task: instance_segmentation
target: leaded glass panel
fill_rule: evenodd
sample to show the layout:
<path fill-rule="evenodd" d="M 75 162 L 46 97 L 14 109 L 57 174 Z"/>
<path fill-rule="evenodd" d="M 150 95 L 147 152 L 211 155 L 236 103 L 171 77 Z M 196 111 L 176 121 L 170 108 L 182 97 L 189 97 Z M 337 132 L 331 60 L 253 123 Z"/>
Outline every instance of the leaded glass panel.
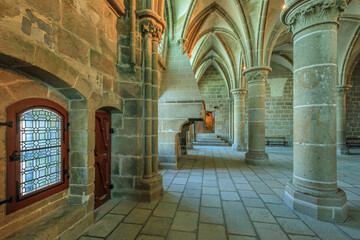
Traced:
<path fill-rule="evenodd" d="M 61 155 L 62 117 L 57 113 L 48 109 L 42 108 L 34 108 L 22 113 L 20 117 L 20 192 L 22 196 L 32 193 L 61 181 Z"/>

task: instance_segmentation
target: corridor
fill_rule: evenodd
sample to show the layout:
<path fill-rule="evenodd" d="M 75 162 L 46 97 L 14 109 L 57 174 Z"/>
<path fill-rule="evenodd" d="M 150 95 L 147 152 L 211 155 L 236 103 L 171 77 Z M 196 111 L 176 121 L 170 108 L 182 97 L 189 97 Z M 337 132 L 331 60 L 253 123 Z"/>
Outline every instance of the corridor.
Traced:
<path fill-rule="evenodd" d="M 270 165 L 258 167 L 245 164 L 244 159 L 245 153 L 231 151 L 231 147 L 197 147 L 189 151 L 189 155 L 183 160 L 181 170 L 162 170 L 164 181 L 164 194 L 159 200 L 149 203 L 138 203 L 133 201 L 112 199 L 100 208 L 96 213 L 96 223 L 86 230 L 79 240 L 113 239 L 122 240 L 138 239 L 147 240 L 159 240 L 163 239 L 174 240 L 227 240 L 274 239 L 274 240 L 289 239 L 303 240 L 318 239 L 335 240 L 360 239 L 360 175 L 360 155 L 338 156 L 338 184 L 347 194 L 349 209 L 349 217 L 344 224 L 334 224 L 320 221 L 295 213 L 284 204 L 282 200 L 285 186 L 292 177 L 292 147 L 272 147 L 266 148 L 270 161 Z"/>

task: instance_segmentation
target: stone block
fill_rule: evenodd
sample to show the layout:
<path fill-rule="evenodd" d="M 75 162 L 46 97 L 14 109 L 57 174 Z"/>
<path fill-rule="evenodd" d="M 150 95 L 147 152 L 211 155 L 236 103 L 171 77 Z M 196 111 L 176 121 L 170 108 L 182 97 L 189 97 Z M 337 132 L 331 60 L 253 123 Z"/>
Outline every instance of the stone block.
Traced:
<path fill-rule="evenodd" d="M 0 8 L 3 10 L 0 13 L 0 19 L 7 17 L 9 17 L 11 18 L 16 16 L 20 14 L 20 10 L 14 7 L 14 2 L 11 0 L 5 0 L 0 3 Z"/>
<path fill-rule="evenodd" d="M 70 145 L 71 151 L 78 152 L 87 152 L 88 150 L 88 135 L 87 131 L 72 131 L 70 128 Z"/>
<path fill-rule="evenodd" d="M 113 183 L 115 187 L 115 191 L 113 191 L 113 194 L 115 194 L 115 192 L 118 192 L 123 189 L 133 189 L 134 187 L 134 177 L 130 177 L 114 176 L 113 174 L 112 179 L 112 183 Z"/>
<path fill-rule="evenodd" d="M 51 51 L 47 49 L 38 47 L 36 51 L 35 60 L 35 65 L 49 72 L 60 79 L 53 78 L 45 79 L 40 76 L 40 79 L 52 86 L 56 88 L 65 88 L 73 85 L 79 74 L 77 70 L 76 70 L 71 66 L 67 63 L 60 57 Z M 42 73 L 36 74 L 36 72 L 31 72 L 37 77 Z"/>
<path fill-rule="evenodd" d="M 70 184 L 80 184 L 87 185 L 88 181 L 88 168 L 84 168 L 72 167 L 70 169 Z"/>
<path fill-rule="evenodd" d="M 46 98 L 48 94 L 48 88 L 45 86 L 35 81 L 30 80 L 26 82 L 17 82 L 14 84 L 8 85 L 8 89 L 12 92 L 13 96 L 21 96 L 21 98 L 30 98 L 35 97 Z"/>
<path fill-rule="evenodd" d="M 120 160 L 120 175 L 125 176 L 139 176 L 141 173 L 142 169 L 141 169 L 142 167 L 141 162 L 142 164 L 142 159 L 138 157 L 121 157 Z"/>
<path fill-rule="evenodd" d="M 78 12 L 71 1 L 67 0 L 63 2 L 62 7 L 62 22 L 64 27 L 69 31 L 77 35 L 81 38 L 88 42 L 92 46 L 96 46 L 97 40 L 97 35 L 96 28 L 93 24 L 89 24 L 89 20 L 85 18 L 86 17 L 79 12 Z"/>
<path fill-rule="evenodd" d="M 136 156 L 141 155 L 142 151 L 142 138 L 140 137 L 133 137 L 121 136 L 117 136 L 114 138 L 115 144 L 116 142 L 114 152 L 116 154 L 127 155 Z"/>
<path fill-rule="evenodd" d="M 59 28 L 55 33 L 55 37 L 56 37 L 58 43 L 56 46 L 57 51 L 61 54 L 63 54 L 85 65 L 89 65 L 89 45 L 83 41 L 82 41 L 72 33 L 69 32 L 63 29 Z"/>
<path fill-rule="evenodd" d="M 98 70 L 107 74 L 111 76 L 115 76 L 116 71 L 115 66 L 116 63 L 104 55 L 100 53 L 93 49 L 91 49 L 90 52 L 90 61 L 91 67 L 93 67 Z"/>
<path fill-rule="evenodd" d="M 28 18 L 24 17 L 23 17 L 22 22 L 22 24 L 21 28 L 22 32 L 29 36 L 31 35 L 31 28 L 32 24 L 30 20 Z"/>

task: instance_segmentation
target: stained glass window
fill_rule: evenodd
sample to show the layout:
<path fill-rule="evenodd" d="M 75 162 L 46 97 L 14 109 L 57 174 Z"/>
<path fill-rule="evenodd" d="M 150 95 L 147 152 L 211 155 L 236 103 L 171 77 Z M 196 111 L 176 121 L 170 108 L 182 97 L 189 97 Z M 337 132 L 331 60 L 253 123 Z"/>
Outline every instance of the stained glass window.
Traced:
<path fill-rule="evenodd" d="M 21 196 L 26 196 L 26 195 L 52 185 L 61 181 L 61 168 L 61 155 L 62 121 L 62 117 L 57 113 L 45 108 L 34 108 L 23 112 L 20 116 L 20 187 L 20 192 Z"/>

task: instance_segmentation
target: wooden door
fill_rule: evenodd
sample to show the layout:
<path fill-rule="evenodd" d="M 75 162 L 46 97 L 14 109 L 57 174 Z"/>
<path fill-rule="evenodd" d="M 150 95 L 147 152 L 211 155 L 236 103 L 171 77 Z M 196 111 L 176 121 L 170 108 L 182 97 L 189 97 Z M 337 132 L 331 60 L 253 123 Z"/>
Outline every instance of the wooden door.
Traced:
<path fill-rule="evenodd" d="M 111 114 L 104 112 L 98 111 L 96 112 L 95 127 L 95 209 L 97 208 L 110 199 L 111 195 L 111 146 Z"/>
<path fill-rule="evenodd" d="M 206 123 L 206 132 L 214 132 L 214 113 L 212 112 L 206 112 L 205 125 Z"/>

